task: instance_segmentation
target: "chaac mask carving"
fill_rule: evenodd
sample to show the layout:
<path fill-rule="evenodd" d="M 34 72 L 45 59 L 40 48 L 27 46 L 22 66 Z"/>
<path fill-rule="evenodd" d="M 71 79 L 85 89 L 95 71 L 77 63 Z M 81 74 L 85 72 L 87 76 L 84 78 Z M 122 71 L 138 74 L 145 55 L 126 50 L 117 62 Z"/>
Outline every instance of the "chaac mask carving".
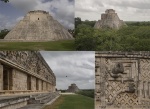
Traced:
<path fill-rule="evenodd" d="M 127 73 L 124 73 L 124 68 L 122 63 L 118 62 L 119 63 L 116 63 L 112 69 L 113 70 L 109 70 L 108 72 L 112 78 L 116 79 L 123 76 L 120 75 L 125 74 Z"/>

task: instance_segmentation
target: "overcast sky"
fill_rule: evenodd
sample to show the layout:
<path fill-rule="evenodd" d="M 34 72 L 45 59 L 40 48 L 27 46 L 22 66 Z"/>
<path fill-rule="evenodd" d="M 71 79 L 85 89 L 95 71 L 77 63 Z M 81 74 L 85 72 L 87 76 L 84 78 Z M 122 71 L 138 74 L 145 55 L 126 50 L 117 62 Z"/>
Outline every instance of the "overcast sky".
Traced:
<path fill-rule="evenodd" d="M 0 2 L 0 30 L 6 28 L 6 29 L 10 29 L 15 26 L 17 22 L 23 18 L 27 13 L 28 11 L 35 10 L 44 10 L 49 12 L 53 17 L 53 18 L 58 20 L 64 27 L 73 29 L 74 27 L 74 0 L 8 0 L 10 1 L 9 3 L 5 3 L 1 1 Z"/>
<path fill-rule="evenodd" d="M 56 88 L 61 89 L 66 89 L 73 83 L 74 83 L 81 89 L 94 89 L 95 79 L 95 52 L 90 51 L 92 52 L 73 51 L 42 51 L 41 53 L 48 64 L 53 71 L 56 76 Z"/>
<path fill-rule="evenodd" d="M 101 19 L 101 14 L 105 12 L 106 9 L 115 9 L 118 14 L 121 20 L 128 21 L 150 21 L 150 0 L 76 0 L 75 9 L 76 13 L 75 14 L 76 17 L 79 17 L 83 19 L 84 20 L 96 20 Z"/>

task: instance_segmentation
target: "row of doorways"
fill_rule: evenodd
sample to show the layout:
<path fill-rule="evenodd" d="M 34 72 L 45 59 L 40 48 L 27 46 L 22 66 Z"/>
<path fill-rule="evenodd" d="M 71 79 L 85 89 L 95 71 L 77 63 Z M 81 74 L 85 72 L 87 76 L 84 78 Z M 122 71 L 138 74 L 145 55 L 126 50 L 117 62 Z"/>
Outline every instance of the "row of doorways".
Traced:
<path fill-rule="evenodd" d="M 13 81 L 12 68 L 5 66 L 3 66 L 3 90 L 12 90 L 13 88 Z M 32 89 L 31 82 L 32 76 L 31 75 L 27 75 L 27 90 L 31 90 Z M 36 78 L 36 90 L 40 90 L 41 89 L 38 88 L 40 88 L 39 85 L 39 79 Z M 42 90 L 41 88 L 42 91 L 43 89 L 43 82 L 42 82 L 41 86 Z"/>

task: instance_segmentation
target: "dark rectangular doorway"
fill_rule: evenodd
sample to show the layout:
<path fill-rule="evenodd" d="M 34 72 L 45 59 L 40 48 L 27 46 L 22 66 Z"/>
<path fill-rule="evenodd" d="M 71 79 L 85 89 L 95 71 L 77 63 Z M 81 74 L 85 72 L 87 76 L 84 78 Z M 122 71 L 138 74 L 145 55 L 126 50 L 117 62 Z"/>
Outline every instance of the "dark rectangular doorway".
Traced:
<path fill-rule="evenodd" d="M 37 77 L 36 80 L 36 90 L 39 90 L 39 81 Z"/>
<path fill-rule="evenodd" d="M 4 66 L 3 69 L 3 90 L 12 90 L 13 84 L 12 71 L 12 69 L 8 67 Z"/>
<path fill-rule="evenodd" d="M 27 90 L 31 90 L 31 76 L 29 75 L 27 75 Z"/>

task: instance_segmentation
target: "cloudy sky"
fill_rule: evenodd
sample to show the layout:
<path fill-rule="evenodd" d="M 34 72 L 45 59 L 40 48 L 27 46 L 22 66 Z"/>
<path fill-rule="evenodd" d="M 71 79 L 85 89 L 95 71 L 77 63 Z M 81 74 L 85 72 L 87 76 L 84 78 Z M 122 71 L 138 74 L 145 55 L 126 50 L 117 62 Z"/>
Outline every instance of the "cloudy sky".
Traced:
<path fill-rule="evenodd" d="M 63 26 L 67 28 L 72 29 L 74 28 L 74 0 L 8 0 L 10 1 L 9 3 L 5 3 L 1 1 L 0 2 L 0 30 L 6 28 L 6 29 L 10 29 L 20 20 L 26 15 L 28 11 L 33 10 L 44 10 L 49 12 L 53 17 L 53 18 L 58 20 Z"/>
<path fill-rule="evenodd" d="M 94 88 L 95 78 L 95 63 L 95 52 L 90 52 L 72 51 L 67 51 L 69 52 L 63 51 L 42 51 L 41 53 L 46 61 L 53 71 L 56 76 L 56 88 L 61 89 L 67 89 L 68 87 L 71 83 L 75 83 L 80 89 L 92 89 Z"/>
<path fill-rule="evenodd" d="M 115 9 L 118 14 L 120 18 L 121 19 L 125 21 L 150 21 L 150 0 L 76 0 L 75 8 L 76 14 L 75 12 L 75 17 L 79 17 L 83 19 L 84 20 L 96 20 L 101 19 L 101 14 L 105 12 L 106 9 Z"/>

